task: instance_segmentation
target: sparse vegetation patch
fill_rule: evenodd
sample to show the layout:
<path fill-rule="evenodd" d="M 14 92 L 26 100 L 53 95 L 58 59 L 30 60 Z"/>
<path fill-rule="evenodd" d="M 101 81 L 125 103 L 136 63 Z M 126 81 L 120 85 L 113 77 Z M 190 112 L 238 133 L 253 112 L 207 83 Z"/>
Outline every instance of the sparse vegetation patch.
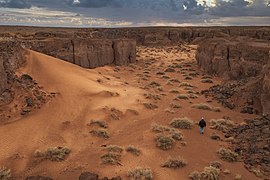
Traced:
<path fill-rule="evenodd" d="M 130 145 L 127 147 L 126 146 L 126 151 L 131 153 L 137 156 L 138 156 L 142 153 L 141 152 L 137 147 Z"/>
<path fill-rule="evenodd" d="M 11 170 L 4 167 L 1 167 L 0 170 L 0 180 L 7 180 L 11 178 Z"/>
<path fill-rule="evenodd" d="M 158 134 L 156 137 L 156 146 L 163 150 L 168 150 L 172 148 L 173 144 L 173 142 L 174 142 L 172 137 L 167 135 L 162 134 Z"/>
<path fill-rule="evenodd" d="M 108 131 L 105 129 L 96 129 L 98 130 L 94 130 L 90 131 L 90 133 L 96 136 L 106 139 L 110 138 L 109 137 Z"/>
<path fill-rule="evenodd" d="M 186 129 L 192 129 L 194 123 L 193 122 L 193 121 L 188 118 L 184 117 L 185 118 L 176 118 L 171 121 L 170 124 L 172 126 L 175 128 Z"/>
<path fill-rule="evenodd" d="M 235 125 L 235 123 L 234 122 L 230 120 L 220 119 L 211 119 L 210 122 L 210 128 L 215 129 L 216 129 L 225 133 L 229 131 L 228 130 L 234 127 Z"/>
<path fill-rule="evenodd" d="M 186 161 L 179 157 L 174 158 L 170 157 L 164 162 L 165 163 L 161 165 L 162 167 L 173 168 L 181 168 L 186 166 L 187 165 Z"/>
<path fill-rule="evenodd" d="M 222 160 L 230 162 L 234 162 L 238 160 L 238 154 L 235 154 L 237 153 L 231 151 L 231 150 L 224 148 L 220 148 L 217 153 L 218 153 L 219 156 Z"/>
<path fill-rule="evenodd" d="M 102 128 L 108 128 L 108 126 L 106 122 L 101 120 L 91 120 L 89 124 L 88 122 L 88 125 L 96 124 Z"/>
<path fill-rule="evenodd" d="M 135 169 L 131 170 L 129 170 L 127 176 L 130 177 L 135 180 L 149 180 L 153 179 L 153 174 L 151 169 L 149 168 L 136 167 Z"/>
<path fill-rule="evenodd" d="M 121 155 L 116 153 L 109 153 L 111 152 L 107 153 L 103 155 L 100 157 L 103 164 L 105 164 L 118 165 L 116 164 L 120 165 L 120 161 Z"/>

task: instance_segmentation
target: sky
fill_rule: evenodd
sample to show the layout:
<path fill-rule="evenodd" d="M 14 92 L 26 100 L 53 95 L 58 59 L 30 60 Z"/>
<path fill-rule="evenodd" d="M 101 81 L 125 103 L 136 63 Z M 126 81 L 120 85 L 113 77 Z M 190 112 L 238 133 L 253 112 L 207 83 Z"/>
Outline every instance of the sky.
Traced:
<path fill-rule="evenodd" d="M 123 27 L 146 26 L 270 26 L 270 0 L 0 0 L 0 25 L 16 25 L 39 26 L 66 27 Z"/>

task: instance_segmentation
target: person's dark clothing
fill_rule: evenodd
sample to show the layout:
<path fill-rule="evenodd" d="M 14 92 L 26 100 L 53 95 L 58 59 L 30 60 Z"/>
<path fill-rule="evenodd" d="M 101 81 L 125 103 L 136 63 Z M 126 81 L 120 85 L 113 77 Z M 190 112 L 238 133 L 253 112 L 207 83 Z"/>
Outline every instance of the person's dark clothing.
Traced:
<path fill-rule="evenodd" d="M 202 128 L 206 127 L 206 121 L 205 123 L 204 119 L 201 119 L 199 123 L 199 126 Z"/>

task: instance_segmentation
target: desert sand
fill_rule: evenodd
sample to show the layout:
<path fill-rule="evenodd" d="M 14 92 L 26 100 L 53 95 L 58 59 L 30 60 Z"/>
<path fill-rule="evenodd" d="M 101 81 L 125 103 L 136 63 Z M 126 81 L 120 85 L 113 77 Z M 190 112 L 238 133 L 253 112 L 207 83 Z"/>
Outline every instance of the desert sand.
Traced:
<path fill-rule="evenodd" d="M 162 180 L 188 179 L 189 174 L 194 171 L 201 171 L 213 161 L 221 162 L 222 168 L 220 179 L 228 180 L 234 179 L 237 174 L 241 175 L 242 179 L 251 180 L 258 179 L 254 174 L 245 169 L 243 162 L 235 162 L 231 163 L 221 160 L 218 156 L 217 152 L 219 148 L 228 146 L 228 142 L 211 140 L 210 136 L 215 132 L 223 137 L 219 131 L 209 128 L 209 120 L 228 117 L 236 123 L 241 123 L 246 119 L 255 117 L 255 115 L 242 114 L 238 111 L 224 108 L 216 102 L 206 98 L 200 94 L 195 94 L 196 98 L 180 99 L 174 99 L 180 94 L 189 94 L 190 89 L 179 85 L 185 81 L 193 86 L 192 91 L 199 92 L 221 82 L 220 78 L 212 77 L 213 83 L 202 83 L 201 78 L 206 74 L 196 66 L 195 58 L 196 46 L 182 45 L 180 52 L 179 46 L 162 48 L 138 47 L 137 62 L 127 66 L 107 66 L 94 69 L 85 69 L 78 66 L 31 50 L 27 50 L 27 62 L 17 71 L 17 75 L 28 74 L 47 92 L 52 92 L 57 95 L 48 101 L 45 105 L 14 122 L 0 126 L 1 137 L 0 164 L 10 169 L 15 179 L 23 179 L 29 176 L 36 175 L 48 176 L 54 179 L 78 179 L 81 173 L 87 171 L 95 173 L 102 177 L 112 177 L 119 176 L 127 180 L 127 171 L 138 166 L 152 169 L 153 179 Z M 172 118 L 182 118 L 187 117 L 195 122 L 192 129 L 180 130 L 184 137 L 186 144 L 175 141 L 172 148 L 165 151 L 156 147 L 155 140 L 156 133 L 151 130 L 151 125 L 155 123 L 168 126 Z M 132 144 L 142 151 L 139 157 L 125 151 L 121 152 L 121 160 L 119 164 L 115 165 L 102 164 L 100 158 L 105 152 L 104 147 L 110 145 L 117 145 L 124 148 Z M 34 155 L 37 150 L 44 151 L 49 147 L 58 147 L 68 147 L 71 151 L 64 161 L 54 162 L 47 160 L 38 160 Z M 95 124 L 89 125 L 90 120 L 101 120 L 107 122 L 109 138 L 105 139 L 88 132 L 100 128 Z M 185 167 L 177 169 L 165 168 L 161 166 L 169 156 L 174 157 L 178 156 L 184 159 L 187 163 Z M 198 103 L 206 103 L 213 107 L 219 107 L 220 112 L 210 111 L 192 108 L 191 106 Z M 201 117 L 205 117 L 207 124 L 205 134 L 201 135 L 196 124 Z M 174 72 L 164 72 L 175 65 L 179 65 Z M 190 79 L 185 79 L 188 74 L 193 72 L 198 73 Z M 182 108 L 173 108 L 172 104 L 179 104 Z M 231 173 L 226 175 L 222 172 L 227 168 Z M 149 104 L 158 106 L 154 108 L 149 108 Z M 155 98 L 149 94 L 158 96 Z M 158 83 L 157 87 L 152 85 Z"/>

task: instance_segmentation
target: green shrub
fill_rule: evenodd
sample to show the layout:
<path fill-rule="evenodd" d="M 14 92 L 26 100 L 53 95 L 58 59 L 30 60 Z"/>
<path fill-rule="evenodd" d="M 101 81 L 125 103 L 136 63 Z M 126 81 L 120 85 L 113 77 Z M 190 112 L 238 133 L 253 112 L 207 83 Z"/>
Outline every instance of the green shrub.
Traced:
<path fill-rule="evenodd" d="M 11 178 L 11 170 L 4 167 L 1 167 L 0 170 L 0 180 L 7 180 Z"/>
<path fill-rule="evenodd" d="M 158 134 L 156 137 L 156 146 L 163 150 L 168 150 L 172 148 L 174 142 L 172 137 L 167 135 L 162 134 Z"/>
<path fill-rule="evenodd" d="M 234 162 L 238 160 L 238 154 L 235 154 L 237 153 L 231 151 L 231 150 L 224 148 L 220 148 L 217 153 L 218 153 L 219 156 L 222 160 L 230 162 Z"/>
<path fill-rule="evenodd" d="M 106 139 L 110 138 L 109 137 L 108 131 L 104 129 L 96 129 L 98 130 L 94 130 L 90 131 L 90 133 L 96 136 Z"/>
<path fill-rule="evenodd" d="M 135 146 L 129 145 L 130 146 L 126 147 L 126 151 L 131 153 L 137 156 L 139 156 L 141 153 L 141 151 L 137 148 Z"/>
<path fill-rule="evenodd" d="M 130 177 L 135 180 L 151 180 L 153 178 L 153 174 L 151 169 L 147 168 L 137 167 L 135 169 L 131 170 L 129 170 L 127 176 Z"/>
<path fill-rule="evenodd" d="M 193 121 L 185 117 L 186 118 L 176 118 L 171 121 L 170 124 L 172 126 L 175 128 L 186 129 L 192 129 L 194 123 L 193 122 Z"/>
<path fill-rule="evenodd" d="M 162 167 L 173 168 L 181 168 L 187 165 L 186 161 L 179 157 L 174 158 L 170 157 L 164 162 L 165 163 L 161 165 Z"/>

